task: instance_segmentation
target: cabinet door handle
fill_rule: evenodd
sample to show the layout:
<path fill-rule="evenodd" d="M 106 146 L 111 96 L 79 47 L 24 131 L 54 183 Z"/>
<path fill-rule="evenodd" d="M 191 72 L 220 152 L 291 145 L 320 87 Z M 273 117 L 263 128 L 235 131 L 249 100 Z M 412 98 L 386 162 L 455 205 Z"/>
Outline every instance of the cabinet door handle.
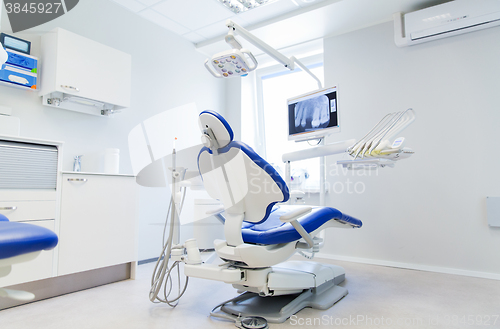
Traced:
<path fill-rule="evenodd" d="M 76 87 L 67 85 L 61 85 L 62 88 L 68 89 L 78 92 L 80 91 L 80 89 Z"/>
<path fill-rule="evenodd" d="M 0 207 L 0 210 L 16 210 L 17 208 L 17 206 L 14 206 L 10 207 Z"/>
<path fill-rule="evenodd" d="M 83 182 L 87 182 L 87 179 L 73 178 L 68 178 L 68 181 L 72 181 Z"/>

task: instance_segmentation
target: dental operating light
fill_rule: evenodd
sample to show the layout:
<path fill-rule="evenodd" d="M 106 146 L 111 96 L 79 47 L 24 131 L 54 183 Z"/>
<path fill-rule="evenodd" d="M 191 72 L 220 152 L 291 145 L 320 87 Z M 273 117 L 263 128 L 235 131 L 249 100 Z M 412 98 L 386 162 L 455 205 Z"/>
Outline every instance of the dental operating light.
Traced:
<path fill-rule="evenodd" d="M 217 54 L 212 57 L 212 64 L 215 71 L 208 65 L 208 58 L 205 62 L 205 65 L 210 72 L 217 78 L 226 77 L 226 78 L 236 76 L 244 76 L 255 69 L 257 66 L 257 62 L 255 58 L 251 53 L 251 52 L 245 49 L 231 49 L 233 50 L 222 52 Z"/>
<path fill-rule="evenodd" d="M 238 76 L 245 76 L 250 72 L 256 69 L 258 64 L 255 58 L 248 49 L 243 49 L 241 45 L 235 38 L 235 32 L 243 38 L 284 66 L 289 70 L 293 71 L 297 65 L 314 79 L 320 88 L 322 88 L 322 83 L 303 63 L 293 56 L 289 58 L 267 44 L 242 27 L 230 20 L 228 20 L 225 25 L 230 29 L 225 38 L 226 43 L 228 43 L 233 49 L 216 54 L 212 58 L 205 61 L 205 66 L 211 74 L 218 78 L 228 78 Z M 211 61 L 212 66 L 208 65 Z"/>

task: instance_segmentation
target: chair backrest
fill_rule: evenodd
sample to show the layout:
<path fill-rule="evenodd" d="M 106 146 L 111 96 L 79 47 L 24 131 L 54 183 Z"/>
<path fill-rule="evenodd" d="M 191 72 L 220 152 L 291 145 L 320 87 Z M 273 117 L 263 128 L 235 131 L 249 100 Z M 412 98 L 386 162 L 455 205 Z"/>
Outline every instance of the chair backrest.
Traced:
<path fill-rule="evenodd" d="M 234 134 L 226 120 L 218 113 L 211 111 L 205 111 L 200 114 L 199 125 L 203 135 L 202 139 L 205 145 L 198 157 L 198 166 L 203 179 L 205 188 L 210 196 L 221 201 L 227 213 L 245 213 L 244 221 L 255 223 L 261 223 L 267 219 L 274 205 L 279 202 L 286 202 L 289 198 L 289 192 L 285 182 L 276 170 L 266 161 L 259 156 L 252 148 L 241 142 L 233 141 Z"/>

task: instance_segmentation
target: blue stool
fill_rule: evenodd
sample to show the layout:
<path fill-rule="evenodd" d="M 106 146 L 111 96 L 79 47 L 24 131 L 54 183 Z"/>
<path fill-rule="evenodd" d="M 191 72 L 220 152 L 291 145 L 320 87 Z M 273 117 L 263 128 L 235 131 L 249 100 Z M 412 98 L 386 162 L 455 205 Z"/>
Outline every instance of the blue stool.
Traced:
<path fill-rule="evenodd" d="M 11 222 L 5 216 L 0 214 L 0 277 L 6 276 L 11 272 L 11 268 L 13 264 L 29 261 L 34 259 L 40 254 L 42 250 L 50 250 L 56 247 L 58 242 L 58 237 L 54 232 L 48 229 L 31 224 Z M 6 297 L 24 301 L 34 300 L 35 296 L 31 293 L 0 288 L 0 297 Z"/>

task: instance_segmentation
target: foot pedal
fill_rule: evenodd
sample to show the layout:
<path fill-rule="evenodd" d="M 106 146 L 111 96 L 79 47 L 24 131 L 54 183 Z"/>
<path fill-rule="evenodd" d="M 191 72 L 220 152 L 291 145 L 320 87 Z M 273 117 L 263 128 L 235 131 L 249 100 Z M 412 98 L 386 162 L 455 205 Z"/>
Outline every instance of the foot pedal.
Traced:
<path fill-rule="evenodd" d="M 245 317 L 235 323 L 238 328 L 245 329 L 268 329 L 268 324 L 266 319 L 262 317 Z"/>

